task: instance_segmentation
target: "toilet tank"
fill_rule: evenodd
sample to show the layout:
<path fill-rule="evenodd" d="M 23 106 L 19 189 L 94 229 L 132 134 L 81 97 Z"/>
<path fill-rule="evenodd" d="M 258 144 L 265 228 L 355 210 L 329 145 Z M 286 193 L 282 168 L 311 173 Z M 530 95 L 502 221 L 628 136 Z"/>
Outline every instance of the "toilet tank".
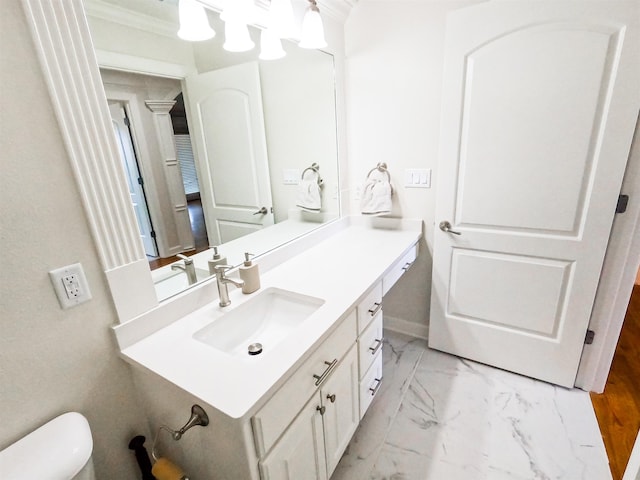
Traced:
<path fill-rule="evenodd" d="M 84 416 L 76 412 L 69 412 L 55 418 L 0 452 L 0 477 L 4 480 L 80 480 L 94 480 L 91 458 L 93 443 L 90 428 L 88 422 Z"/>

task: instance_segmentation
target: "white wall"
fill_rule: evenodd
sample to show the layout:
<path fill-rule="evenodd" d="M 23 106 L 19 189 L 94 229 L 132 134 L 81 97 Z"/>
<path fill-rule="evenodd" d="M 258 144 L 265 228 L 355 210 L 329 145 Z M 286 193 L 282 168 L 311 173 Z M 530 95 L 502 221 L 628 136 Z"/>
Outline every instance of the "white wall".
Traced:
<path fill-rule="evenodd" d="M 110 328 L 117 320 L 107 285 L 95 250 L 37 58 L 19 1 L 3 3 L 0 40 L 3 46 L 0 73 L 3 102 L 3 118 L 0 141 L 2 152 L 2 174 L 0 178 L 0 244 L 3 254 L 0 282 L 2 293 L 0 303 L 0 450 L 60 413 L 75 410 L 87 416 L 93 432 L 96 468 L 99 478 L 139 478 L 137 465 L 127 445 L 132 436 L 139 433 L 147 435 L 146 422 L 134 396 L 131 373 L 125 363 L 119 359 Z M 90 302 L 66 311 L 60 309 L 48 277 L 47 271 L 75 262 L 83 264 L 94 297 Z"/>
<path fill-rule="evenodd" d="M 385 315 L 412 322 L 407 333 L 425 335 L 428 322 L 430 295 L 431 259 L 436 189 L 412 189 L 402 187 L 405 168 L 432 168 L 432 184 L 436 185 L 440 107 L 443 69 L 445 20 L 446 12 L 479 2 L 466 1 L 389 2 L 362 0 L 356 4 L 346 23 L 345 31 L 347 102 L 347 132 L 352 210 L 359 212 L 359 203 L 356 199 L 356 190 L 363 182 L 367 172 L 379 162 L 386 162 L 396 189 L 393 215 L 409 218 L 419 218 L 424 221 L 426 239 L 422 241 L 420 255 L 415 265 L 385 298 Z"/>

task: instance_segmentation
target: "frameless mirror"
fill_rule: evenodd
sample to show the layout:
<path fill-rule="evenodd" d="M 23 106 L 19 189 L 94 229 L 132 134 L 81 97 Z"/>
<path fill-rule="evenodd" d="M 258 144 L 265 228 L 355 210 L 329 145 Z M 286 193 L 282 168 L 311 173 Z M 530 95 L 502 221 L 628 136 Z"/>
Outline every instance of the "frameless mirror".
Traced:
<path fill-rule="evenodd" d="M 224 25 L 216 12 L 208 11 L 209 22 L 217 34 L 213 39 L 191 43 L 178 38 L 178 5 L 170 0 L 84 0 L 86 10 L 115 132 L 145 250 L 153 268 L 168 262 L 172 263 L 152 271 L 159 301 L 208 276 L 208 261 L 213 254 L 209 247 L 215 245 L 227 264 L 238 265 L 246 252 L 260 255 L 339 216 L 334 57 L 322 51 L 301 49 L 294 43 L 283 41 L 286 57 L 275 60 L 260 60 L 260 30 L 249 27 L 256 46 L 251 52 L 235 53 L 224 51 Z M 195 275 L 188 279 L 182 260 L 175 262 L 178 253 L 186 253 L 194 261 Z"/>

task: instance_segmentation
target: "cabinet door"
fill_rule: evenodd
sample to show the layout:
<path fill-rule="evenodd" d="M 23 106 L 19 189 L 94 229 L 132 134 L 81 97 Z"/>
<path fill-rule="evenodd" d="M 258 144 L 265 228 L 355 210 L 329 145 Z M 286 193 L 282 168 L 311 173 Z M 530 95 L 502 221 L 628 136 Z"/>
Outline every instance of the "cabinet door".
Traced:
<path fill-rule="evenodd" d="M 267 457 L 260 462 L 261 478 L 265 480 L 328 480 L 326 465 L 322 418 L 320 411 L 322 405 L 318 392 L 305 406 Z"/>
<path fill-rule="evenodd" d="M 339 366 L 321 389 L 322 401 L 325 408 L 323 418 L 327 469 L 329 476 L 332 474 L 354 433 L 359 423 L 359 405 L 358 362 L 357 347 L 354 345 Z"/>

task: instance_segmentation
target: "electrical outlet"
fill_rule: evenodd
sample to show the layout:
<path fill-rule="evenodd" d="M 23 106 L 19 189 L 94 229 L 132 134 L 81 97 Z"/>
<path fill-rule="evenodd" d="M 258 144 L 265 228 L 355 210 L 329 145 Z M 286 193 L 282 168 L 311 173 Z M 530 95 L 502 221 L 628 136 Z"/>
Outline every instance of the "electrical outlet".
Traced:
<path fill-rule="evenodd" d="M 76 263 L 65 267 L 50 271 L 49 275 L 60 304 L 63 310 L 87 301 L 92 298 L 84 272 L 80 263 Z"/>

